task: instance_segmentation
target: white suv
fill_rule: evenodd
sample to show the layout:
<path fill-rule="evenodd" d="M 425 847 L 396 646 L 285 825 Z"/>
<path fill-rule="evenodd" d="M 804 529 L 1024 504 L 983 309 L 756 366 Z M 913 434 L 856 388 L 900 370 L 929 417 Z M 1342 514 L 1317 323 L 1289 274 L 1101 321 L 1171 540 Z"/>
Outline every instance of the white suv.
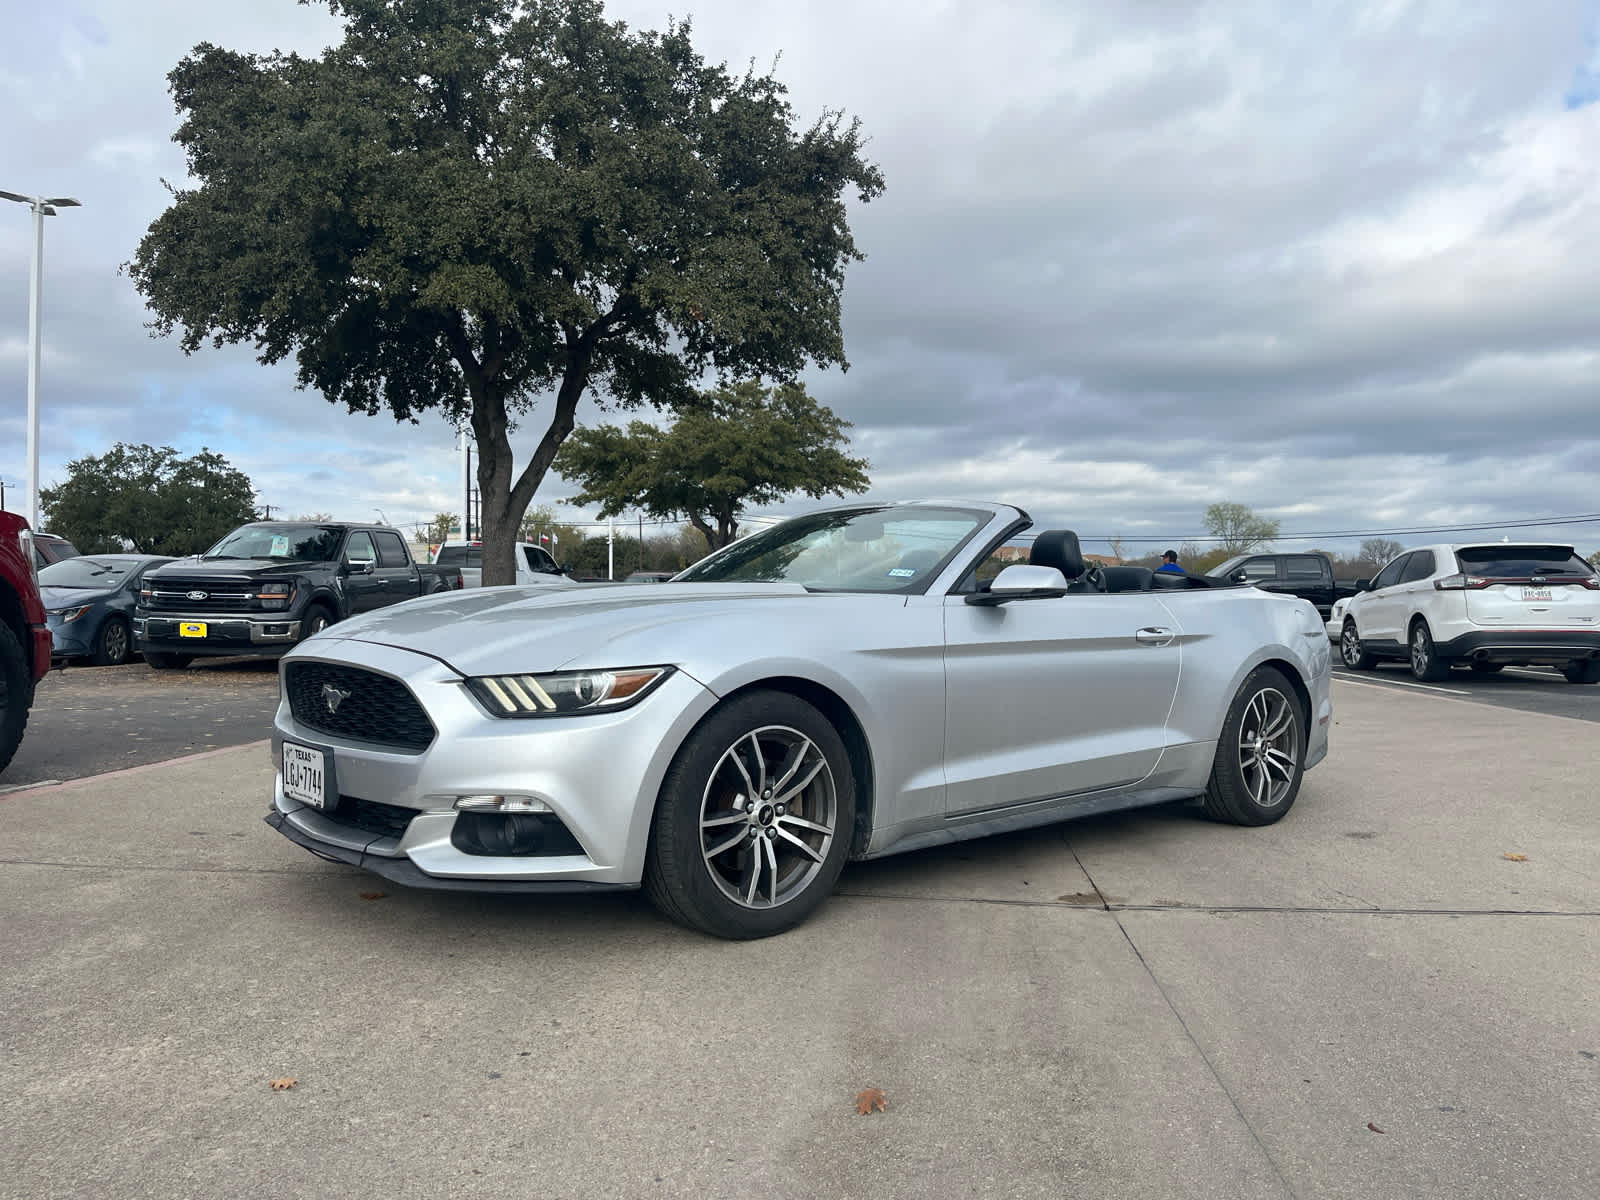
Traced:
<path fill-rule="evenodd" d="M 1557 665 L 1571 683 L 1600 684 L 1600 576 L 1570 545 L 1490 543 L 1471 545 L 1437 545 L 1413 549 L 1391 561 L 1345 605 L 1339 641 L 1343 664 L 1354 670 L 1368 670 L 1380 659 L 1408 660 L 1414 678 L 1434 682 L 1444 679 L 1457 664 L 1487 675 L 1507 665 Z"/>

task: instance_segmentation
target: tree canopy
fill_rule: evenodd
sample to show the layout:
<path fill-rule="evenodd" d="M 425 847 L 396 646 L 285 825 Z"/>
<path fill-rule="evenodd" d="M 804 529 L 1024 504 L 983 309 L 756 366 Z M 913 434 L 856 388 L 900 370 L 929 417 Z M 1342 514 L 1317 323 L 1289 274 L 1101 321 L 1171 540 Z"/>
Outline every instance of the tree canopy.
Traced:
<path fill-rule="evenodd" d="M 611 424 L 577 430 L 557 454 L 555 469 L 584 489 L 572 502 L 601 504 L 600 518 L 637 510 L 658 519 L 685 519 L 716 549 L 737 537 L 738 518 L 748 505 L 771 504 L 797 492 L 813 498 L 866 491 L 868 462 L 845 453 L 847 423 L 812 398 L 798 382 L 765 387 L 759 381 L 747 380 L 708 392 L 698 406 L 680 409 L 676 421 L 667 429 L 633 420 L 625 431 Z"/>
<path fill-rule="evenodd" d="M 1358 561 L 1372 564 L 1374 568 L 1380 568 L 1397 557 L 1405 550 L 1403 544 L 1397 541 L 1380 537 L 1374 537 L 1363 540 L 1360 545 L 1357 557 Z"/>
<path fill-rule="evenodd" d="M 40 492 L 46 525 L 85 554 L 127 551 L 178 556 L 202 552 L 238 525 L 255 520 L 252 481 L 220 455 L 203 448 L 199 454 L 183 459 L 174 448 L 118 443 L 102 456 L 87 456 L 68 463 L 66 481 Z"/>
<path fill-rule="evenodd" d="M 1259 516 L 1246 506 L 1235 502 L 1220 502 L 1210 505 L 1205 511 L 1203 520 L 1208 533 L 1217 539 L 1217 549 L 1226 551 L 1222 558 L 1247 552 L 1270 543 L 1278 537 L 1280 528 L 1279 521 Z"/>
<path fill-rule="evenodd" d="M 687 20 L 647 33 L 605 19 L 600 0 L 326 0 L 344 23 L 344 39 L 318 57 L 245 54 L 202 43 L 169 74 L 192 184 L 172 188 L 172 205 L 151 224 L 126 269 L 153 312 L 155 334 L 180 333 L 183 349 L 250 341 L 264 364 L 295 358 L 299 383 L 354 411 L 412 420 L 429 409 L 470 427 L 477 444 L 486 583 L 510 582 L 518 522 L 569 432 L 586 389 L 619 408 L 690 403 L 703 374 L 793 379 L 807 364 L 847 366 L 839 320 L 845 267 L 861 257 L 848 227 L 846 191 L 867 202 L 883 189 L 882 173 L 863 158 L 859 123 L 831 110 L 803 128 L 774 76 L 709 64 L 694 49 Z M 526 465 L 515 474 L 509 434 L 539 403 L 546 429 Z"/>

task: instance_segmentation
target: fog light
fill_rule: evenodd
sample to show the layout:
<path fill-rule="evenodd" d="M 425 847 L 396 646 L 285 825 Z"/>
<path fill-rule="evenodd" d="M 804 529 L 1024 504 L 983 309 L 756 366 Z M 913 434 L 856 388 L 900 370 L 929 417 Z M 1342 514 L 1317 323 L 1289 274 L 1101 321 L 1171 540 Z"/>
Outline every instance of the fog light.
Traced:
<path fill-rule="evenodd" d="M 532 797 L 513 795 L 470 795 L 457 797 L 454 806 L 457 810 L 472 812 L 505 813 L 552 813 L 553 809 L 544 801 Z"/>

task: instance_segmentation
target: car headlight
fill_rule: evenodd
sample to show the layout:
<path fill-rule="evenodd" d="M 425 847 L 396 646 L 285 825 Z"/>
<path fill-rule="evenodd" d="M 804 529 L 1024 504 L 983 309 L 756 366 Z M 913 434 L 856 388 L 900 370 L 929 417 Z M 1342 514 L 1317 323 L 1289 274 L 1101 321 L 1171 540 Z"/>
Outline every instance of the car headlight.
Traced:
<path fill-rule="evenodd" d="M 469 678 L 465 685 L 492 715 L 502 717 L 551 717 L 620 710 L 640 701 L 660 684 L 674 669 L 668 666 L 537 674 L 510 674 Z"/>
<path fill-rule="evenodd" d="M 259 597 L 263 610 L 281 610 L 289 607 L 293 589 L 291 584 L 285 582 L 264 584 L 260 589 Z"/>
<path fill-rule="evenodd" d="M 90 611 L 91 605 L 83 605 L 74 607 L 51 610 L 51 614 L 57 616 L 63 624 L 75 621 Z"/>

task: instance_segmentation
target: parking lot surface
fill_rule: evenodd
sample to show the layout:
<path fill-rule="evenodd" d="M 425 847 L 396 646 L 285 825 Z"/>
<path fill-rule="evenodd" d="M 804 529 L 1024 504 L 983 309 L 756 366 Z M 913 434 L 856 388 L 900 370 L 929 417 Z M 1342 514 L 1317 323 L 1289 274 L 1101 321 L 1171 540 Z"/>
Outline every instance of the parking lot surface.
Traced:
<path fill-rule="evenodd" d="M 180 1195 L 605 1196 L 1594 1197 L 1600 1188 L 1600 831 L 1592 817 L 1600 748 L 1589 724 L 1410 690 L 1336 683 L 1333 751 L 1284 823 L 1253 831 L 1212 824 L 1177 806 L 1102 818 L 853 866 L 817 917 L 793 933 L 758 943 L 719 943 L 662 923 L 638 897 L 491 897 L 406 891 L 303 853 L 261 823 L 272 776 L 265 748 L 255 745 L 0 797 L 0 908 L 6 928 L 0 1104 L 0 1194 L 19 1197 Z M 887 1111 L 857 1117 L 851 1099 L 869 1085 L 886 1091 Z"/>

